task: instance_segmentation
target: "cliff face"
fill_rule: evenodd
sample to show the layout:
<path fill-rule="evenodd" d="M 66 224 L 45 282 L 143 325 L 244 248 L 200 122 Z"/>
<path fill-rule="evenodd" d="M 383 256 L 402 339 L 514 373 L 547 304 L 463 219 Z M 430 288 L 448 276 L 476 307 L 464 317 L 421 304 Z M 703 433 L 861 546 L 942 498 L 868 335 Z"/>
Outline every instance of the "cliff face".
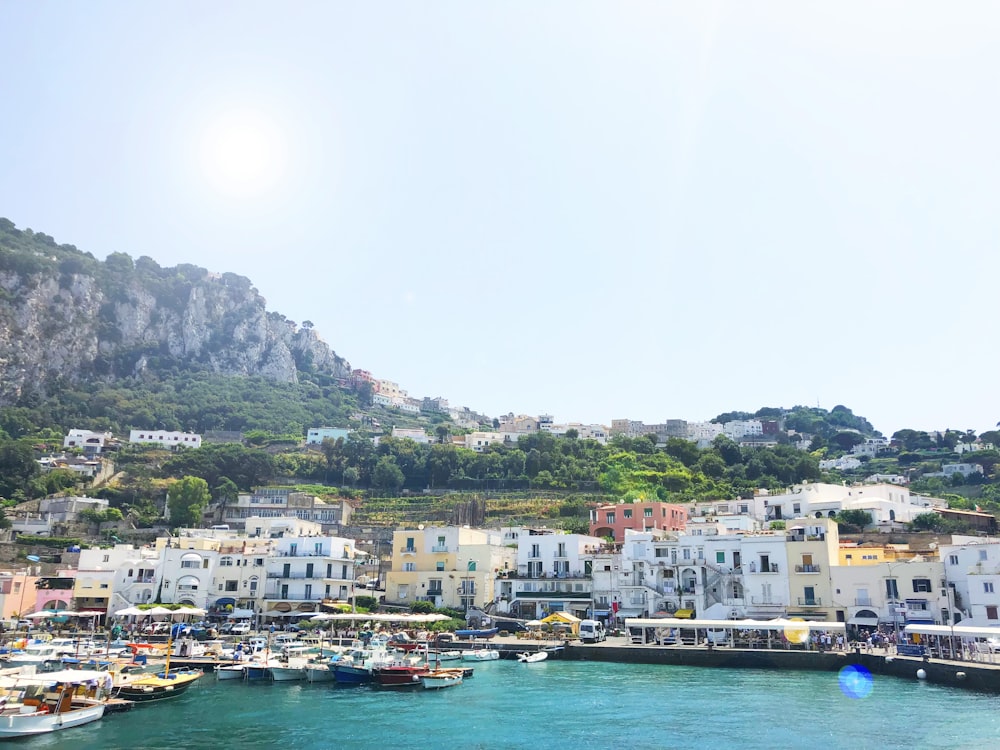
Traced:
<path fill-rule="evenodd" d="M 49 236 L 17 230 L 11 222 L 0 218 L 0 405 L 15 403 L 32 392 L 43 392 L 56 378 L 74 383 L 94 377 L 111 379 L 136 376 L 162 368 L 190 368 L 237 376 L 257 375 L 284 382 L 297 382 L 299 370 L 307 369 L 339 378 L 348 376 L 351 366 L 332 351 L 310 327 L 302 328 L 278 314 L 266 311 L 265 301 L 247 279 L 233 274 L 214 274 L 191 265 L 165 269 L 146 257 L 134 260 L 119 252 L 101 262 L 71 246 L 57 245 Z"/>

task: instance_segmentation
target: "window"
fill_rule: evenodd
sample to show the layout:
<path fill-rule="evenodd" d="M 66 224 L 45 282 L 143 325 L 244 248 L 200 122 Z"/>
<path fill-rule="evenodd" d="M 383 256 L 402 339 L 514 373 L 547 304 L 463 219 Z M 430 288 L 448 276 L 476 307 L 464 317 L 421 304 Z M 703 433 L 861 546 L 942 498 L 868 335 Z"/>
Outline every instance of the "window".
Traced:
<path fill-rule="evenodd" d="M 633 517 L 633 513 L 632 509 L 624 509 L 623 512 L 623 517 L 626 519 L 630 519 Z"/>
<path fill-rule="evenodd" d="M 980 561 L 986 561 L 987 559 L 987 551 L 985 550 L 979 550 L 978 552 L 978 556 Z"/>
<path fill-rule="evenodd" d="M 682 558 L 685 560 L 690 560 L 691 558 L 691 552 L 690 548 L 683 548 L 682 553 Z"/>
<path fill-rule="evenodd" d="M 306 584 L 304 588 L 304 599 L 312 599 L 312 584 Z"/>
<path fill-rule="evenodd" d="M 227 556 L 220 559 L 220 567 L 228 567 L 233 566 L 233 558 Z"/>
<path fill-rule="evenodd" d="M 314 554 L 319 555 L 323 554 L 323 546 L 322 542 L 316 542 L 314 545 Z"/>
<path fill-rule="evenodd" d="M 725 551 L 716 551 L 716 564 L 725 564 Z"/>
<path fill-rule="evenodd" d="M 800 514 L 801 512 L 801 504 L 799 503 L 793 503 L 793 514 Z"/>
<path fill-rule="evenodd" d="M 254 562 L 254 566 L 263 566 L 264 564 L 264 558 L 255 558 Z"/>
<path fill-rule="evenodd" d="M 610 524 L 614 524 L 615 522 L 615 513 L 613 512 L 607 512 L 606 515 L 606 523 Z"/>
<path fill-rule="evenodd" d="M 407 537 L 406 540 L 406 548 L 405 546 L 406 551 L 415 551 L 414 537 Z"/>
<path fill-rule="evenodd" d="M 441 572 L 445 570 L 445 562 L 443 561 L 437 561 L 435 564 L 435 569 L 437 572 Z"/>
<path fill-rule="evenodd" d="M 404 572 L 416 572 L 416 564 L 412 562 L 405 562 L 403 568 Z"/>
<path fill-rule="evenodd" d="M 258 580 L 256 577 L 252 577 L 249 582 L 249 587 L 251 594 L 255 593 L 257 589 L 258 584 Z"/>
<path fill-rule="evenodd" d="M 957 565 L 959 564 L 959 560 L 957 555 L 949 555 L 948 561 L 949 565 Z"/>
<path fill-rule="evenodd" d="M 531 544 L 531 550 L 530 557 L 535 558 L 540 557 L 540 549 L 538 544 Z"/>
<path fill-rule="evenodd" d="M 989 581 L 988 581 L 983 583 L 984 593 L 994 593 L 994 583 Z"/>
<path fill-rule="evenodd" d="M 1000 619 L 998 616 L 998 606 L 986 606 L 986 615 L 987 619 L 991 620 L 995 620 Z"/>
<path fill-rule="evenodd" d="M 913 587 L 913 591 L 916 593 L 923 592 L 931 592 L 931 581 L 928 579 L 918 579 L 914 578 L 912 583 Z"/>
<path fill-rule="evenodd" d="M 895 600 L 899 599 L 897 583 L 896 579 L 887 579 L 885 583 L 886 583 L 886 595 L 888 599 Z"/>
<path fill-rule="evenodd" d="M 643 514 L 645 518 L 651 518 L 653 514 L 653 509 L 651 508 L 645 508 Z"/>
<path fill-rule="evenodd" d="M 225 580 L 225 591 L 230 592 L 236 592 L 238 589 L 238 580 Z"/>
<path fill-rule="evenodd" d="M 397 598 L 400 600 L 404 600 L 408 598 L 409 590 L 409 584 L 399 584 L 397 591 Z"/>
<path fill-rule="evenodd" d="M 566 557 L 566 545 L 563 541 L 557 544 L 557 548 L 556 557 Z"/>
<path fill-rule="evenodd" d="M 103 562 L 109 562 L 110 558 L 110 556 L 106 554 L 107 555 L 103 555 Z"/>

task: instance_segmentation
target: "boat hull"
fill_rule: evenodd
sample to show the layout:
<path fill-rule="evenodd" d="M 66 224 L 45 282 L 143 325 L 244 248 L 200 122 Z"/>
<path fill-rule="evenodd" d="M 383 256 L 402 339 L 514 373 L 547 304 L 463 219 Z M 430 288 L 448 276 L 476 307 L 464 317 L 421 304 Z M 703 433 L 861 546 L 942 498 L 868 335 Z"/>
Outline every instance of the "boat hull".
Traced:
<path fill-rule="evenodd" d="M 370 669 L 345 665 L 339 665 L 335 668 L 334 677 L 336 682 L 342 684 L 366 684 L 373 682 L 373 673 Z"/>
<path fill-rule="evenodd" d="M 441 670 L 429 672 L 419 678 L 424 689 L 441 689 L 458 685 L 462 683 L 463 679 L 463 675 L 461 670 Z"/>
<path fill-rule="evenodd" d="M 119 686 L 116 693 L 116 697 L 138 703 L 146 703 L 178 697 L 183 694 L 199 679 L 204 675 L 200 672 L 172 674 L 167 677 L 150 676 Z"/>
<path fill-rule="evenodd" d="M 48 733 L 89 723 L 100 719 L 105 711 L 105 706 L 101 704 L 77 708 L 60 713 L 44 713 L 12 714 L 0 716 L 0 739 L 31 736 Z"/>
<path fill-rule="evenodd" d="M 421 684 L 420 678 L 430 671 L 424 667 L 386 667 L 376 670 L 375 675 L 375 681 L 382 687 L 415 687 Z"/>
<path fill-rule="evenodd" d="M 276 682 L 299 681 L 307 679 L 304 668 L 290 667 L 270 667 L 271 679 Z"/>

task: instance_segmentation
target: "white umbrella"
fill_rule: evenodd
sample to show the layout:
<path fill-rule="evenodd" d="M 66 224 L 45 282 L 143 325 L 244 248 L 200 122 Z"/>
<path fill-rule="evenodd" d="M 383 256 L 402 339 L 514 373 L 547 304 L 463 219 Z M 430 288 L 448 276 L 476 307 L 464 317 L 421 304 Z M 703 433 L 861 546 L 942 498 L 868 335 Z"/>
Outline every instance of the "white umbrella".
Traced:
<path fill-rule="evenodd" d="M 47 618 L 54 617 L 60 614 L 53 610 L 43 610 L 29 614 L 23 616 L 28 619 Z"/>
<path fill-rule="evenodd" d="M 75 613 L 76 616 L 81 617 L 87 618 L 103 616 L 106 613 L 97 611 L 85 611 L 83 612 Z"/>
<path fill-rule="evenodd" d="M 526 627 L 541 627 L 544 623 L 539 620 L 533 620 L 525 622 Z"/>
<path fill-rule="evenodd" d="M 177 614 L 197 616 L 203 616 L 207 613 L 205 609 L 198 608 L 194 607 L 182 607 L 173 611 L 173 614 Z"/>
<path fill-rule="evenodd" d="M 128 608 L 116 611 L 114 616 L 140 616 L 146 613 L 134 606 Z"/>
<path fill-rule="evenodd" d="M 150 609 L 142 611 L 144 614 L 156 617 L 157 616 L 173 615 L 173 610 L 163 607 L 157 606 Z"/>

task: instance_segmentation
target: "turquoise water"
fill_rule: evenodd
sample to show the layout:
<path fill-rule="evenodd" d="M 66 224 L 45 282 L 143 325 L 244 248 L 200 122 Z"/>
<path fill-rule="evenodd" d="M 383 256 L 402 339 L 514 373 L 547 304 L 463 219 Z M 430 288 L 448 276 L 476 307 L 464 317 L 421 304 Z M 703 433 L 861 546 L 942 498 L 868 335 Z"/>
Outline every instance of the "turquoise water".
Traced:
<path fill-rule="evenodd" d="M 474 664 L 476 675 L 459 686 L 439 691 L 399 692 L 362 687 L 339 687 L 334 684 L 217 682 L 210 674 L 181 698 L 106 717 L 98 723 L 16 743 L 24 746 L 84 749 L 133 748 L 271 748 L 275 750 L 338 748 L 387 750 L 398 747 L 519 749 L 662 748 L 879 748 L 980 748 L 996 746 L 1000 738 L 1000 698 L 912 681 L 876 676 L 873 691 L 864 699 L 850 699 L 841 692 L 836 673 L 781 672 L 553 661 L 531 665 L 500 661 Z"/>

